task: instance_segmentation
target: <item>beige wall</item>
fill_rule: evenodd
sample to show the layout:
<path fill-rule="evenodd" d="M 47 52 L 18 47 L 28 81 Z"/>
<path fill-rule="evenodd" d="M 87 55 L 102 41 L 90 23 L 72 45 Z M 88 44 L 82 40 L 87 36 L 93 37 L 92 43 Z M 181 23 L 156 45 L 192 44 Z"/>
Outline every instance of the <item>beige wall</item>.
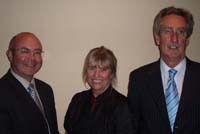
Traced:
<path fill-rule="evenodd" d="M 40 39 L 43 44 L 45 52 L 44 63 L 43 67 L 37 75 L 37 77 L 49 83 L 54 89 L 59 126 L 61 133 L 64 134 L 63 123 L 65 113 L 72 96 L 79 91 L 85 90 L 81 77 L 82 66 L 85 56 L 91 48 L 98 46 L 103 45 L 113 50 L 118 60 L 118 85 L 117 89 L 122 93 L 126 95 L 127 91 L 128 77 L 130 71 L 140 66 L 158 59 L 158 52 L 157 48 L 154 44 L 152 36 L 152 24 L 154 17 L 161 8 L 172 5 L 189 9 L 193 13 L 195 20 L 194 34 L 191 38 L 190 45 L 187 52 L 189 57 L 192 59 L 200 62 L 200 55 L 198 51 L 200 50 L 200 1 L 198 0 L 0 0 L 0 64 L 0 77 L 8 70 L 9 65 L 5 54 L 10 38 L 17 33 L 24 31 L 29 31 L 35 33 Z"/>

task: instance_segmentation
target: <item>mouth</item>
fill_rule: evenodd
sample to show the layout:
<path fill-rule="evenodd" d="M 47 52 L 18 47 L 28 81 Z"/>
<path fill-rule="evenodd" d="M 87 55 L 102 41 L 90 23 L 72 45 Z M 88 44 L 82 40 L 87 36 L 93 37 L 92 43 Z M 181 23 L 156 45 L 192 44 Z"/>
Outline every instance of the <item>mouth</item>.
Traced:
<path fill-rule="evenodd" d="M 166 46 L 170 49 L 177 49 L 181 46 L 179 44 L 175 43 L 170 43 Z"/>
<path fill-rule="evenodd" d="M 27 62 L 29 63 L 25 63 L 24 65 L 29 68 L 34 68 L 37 64 L 34 62 Z"/>
<path fill-rule="evenodd" d="M 178 47 L 176 46 L 168 46 L 169 49 L 178 49 Z"/>
<path fill-rule="evenodd" d="M 98 79 L 95 79 L 91 81 L 95 84 L 98 84 L 102 82 L 102 81 Z"/>

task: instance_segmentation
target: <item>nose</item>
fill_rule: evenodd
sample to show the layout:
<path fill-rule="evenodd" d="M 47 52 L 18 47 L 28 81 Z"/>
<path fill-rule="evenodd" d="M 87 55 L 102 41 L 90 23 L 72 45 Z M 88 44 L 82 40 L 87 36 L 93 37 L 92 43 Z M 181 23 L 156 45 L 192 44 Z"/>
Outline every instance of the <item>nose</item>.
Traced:
<path fill-rule="evenodd" d="M 98 68 L 96 68 L 94 74 L 95 77 L 99 77 L 100 73 L 100 69 Z"/>
<path fill-rule="evenodd" d="M 178 36 L 177 32 L 174 31 L 171 36 L 171 41 L 173 42 L 177 42 L 178 40 Z"/>
<path fill-rule="evenodd" d="M 36 55 L 35 54 L 33 51 L 30 51 L 28 55 L 29 58 L 31 59 L 35 59 Z"/>

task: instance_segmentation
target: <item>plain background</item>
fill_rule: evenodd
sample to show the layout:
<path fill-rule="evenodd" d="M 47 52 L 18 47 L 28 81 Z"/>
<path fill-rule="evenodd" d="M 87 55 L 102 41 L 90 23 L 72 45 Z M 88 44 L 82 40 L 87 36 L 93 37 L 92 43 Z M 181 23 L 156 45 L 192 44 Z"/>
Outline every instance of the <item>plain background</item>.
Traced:
<path fill-rule="evenodd" d="M 190 44 L 187 50 L 188 57 L 196 61 L 200 62 L 200 56 L 199 52 L 200 48 L 200 0 L 0 0 L 0 76 L 6 73 L 9 67 L 9 64 L 5 53 L 7 49 L 9 41 L 14 35 L 20 32 L 27 31 L 35 33 L 41 41 L 45 52 L 44 59 L 44 63 L 42 68 L 36 77 L 45 81 L 51 85 L 54 91 L 58 118 L 59 128 L 60 132 L 64 134 L 63 124 L 65 112 L 72 97 L 75 93 L 86 89 L 81 79 L 82 68 L 84 59 L 89 50 L 95 47 L 103 45 L 112 50 L 115 54 L 118 60 L 118 84 L 116 88 L 117 90 L 125 95 L 127 94 L 128 77 L 131 70 L 138 68 L 138 67 L 158 59 L 159 55 L 157 47 L 154 44 L 152 33 L 152 24 L 155 16 L 163 7 L 172 6 L 182 7 L 191 11 L 195 20 L 194 32 L 190 40 Z"/>

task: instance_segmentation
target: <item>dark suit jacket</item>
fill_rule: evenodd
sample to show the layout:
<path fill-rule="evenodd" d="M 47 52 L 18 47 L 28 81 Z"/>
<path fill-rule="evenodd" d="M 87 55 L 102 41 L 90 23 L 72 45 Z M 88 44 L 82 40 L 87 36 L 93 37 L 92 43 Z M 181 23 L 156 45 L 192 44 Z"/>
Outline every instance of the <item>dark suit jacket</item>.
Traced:
<path fill-rule="evenodd" d="M 135 134 L 171 134 L 170 126 L 167 112 L 163 87 L 161 77 L 160 64 L 160 60 L 150 64 L 142 67 L 131 72 L 129 81 L 128 92 L 128 100 L 130 108 L 133 114 Z M 183 84 L 182 92 L 179 104 L 179 106 L 174 127 L 174 134 L 200 134 L 200 74 L 200 64 L 187 59 L 186 69 L 185 76 Z"/>
<path fill-rule="evenodd" d="M 8 73 L 1 78 L 0 83 L 0 134 L 48 134 L 48 130 L 47 125 L 45 119 L 37 106 L 34 101 L 26 90 L 20 82 L 8 71 Z M 43 104 L 44 110 L 50 127 L 51 133 L 52 134 L 59 134 L 58 130 L 56 113 L 53 92 L 50 86 L 43 82 L 37 79 L 36 78 L 35 83 L 37 87 L 38 93 Z"/>

